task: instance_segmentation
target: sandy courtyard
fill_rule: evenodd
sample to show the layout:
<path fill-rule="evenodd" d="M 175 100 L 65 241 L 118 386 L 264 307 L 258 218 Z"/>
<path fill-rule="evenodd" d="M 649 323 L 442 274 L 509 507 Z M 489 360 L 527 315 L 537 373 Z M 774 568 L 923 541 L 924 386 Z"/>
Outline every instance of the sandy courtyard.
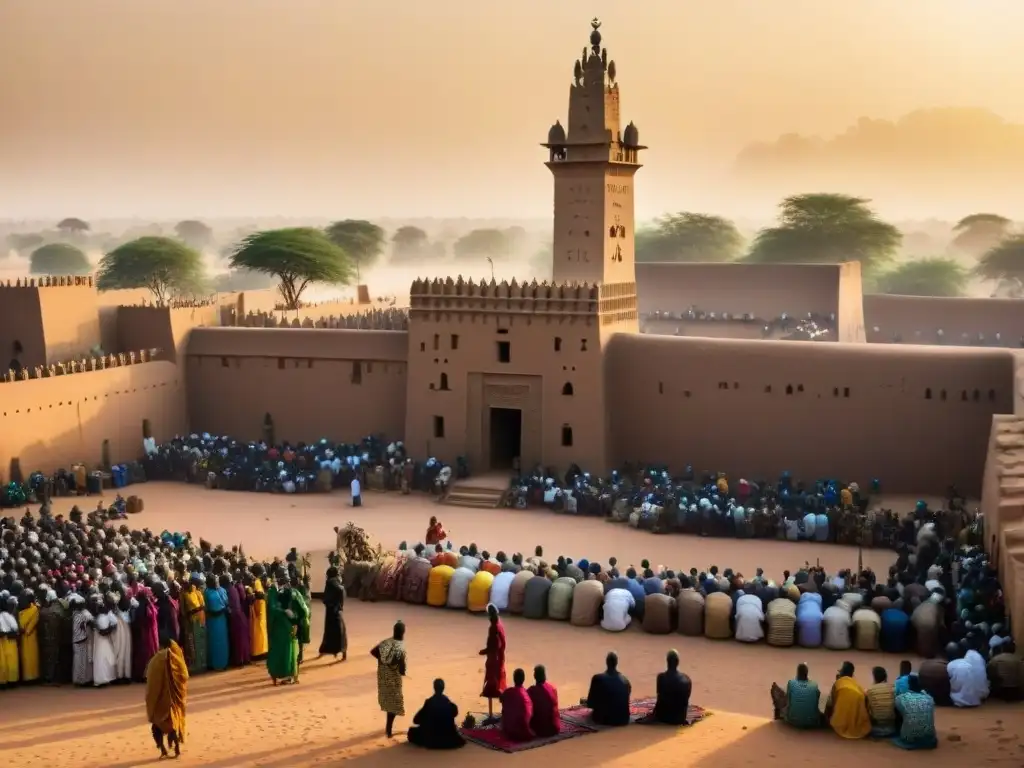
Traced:
<path fill-rule="evenodd" d="M 350 599 L 346 609 L 350 654 L 347 663 L 306 662 L 300 686 L 272 688 L 262 666 L 201 676 L 190 682 L 188 735 L 180 765 L 204 766 L 398 765 L 413 759 L 420 765 L 471 765 L 486 759 L 519 765 L 568 761 L 577 764 L 619 766 L 656 763 L 697 768 L 767 765 L 847 768 L 864 765 L 1024 765 L 1023 709 L 993 703 L 972 711 L 939 711 L 940 750 L 929 753 L 909 753 L 868 741 L 846 744 L 830 733 L 798 734 L 770 722 L 769 684 L 789 678 L 797 662 L 805 660 L 825 690 L 842 660 L 853 660 L 862 683 L 869 679 L 871 665 L 883 664 L 894 677 L 899 658 L 874 654 L 772 648 L 678 636 L 655 637 L 634 628 L 617 636 L 554 622 L 508 617 L 508 670 L 544 662 L 565 706 L 585 694 L 590 675 L 602 669 L 604 653 L 614 648 L 637 696 L 651 695 L 667 649 L 677 648 L 694 683 L 693 702 L 712 710 L 715 715 L 691 730 L 639 726 L 573 739 L 537 750 L 507 756 L 471 745 L 456 753 L 426 753 L 383 737 L 383 715 L 376 706 L 375 663 L 367 653 L 399 617 L 408 624 L 409 675 L 405 689 L 407 717 L 397 721 L 400 732 L 430 691 L 432 678 L 442 676 L 461 711 L 481 711 L 482 662 L 477 652 L 485 642 L 485 621 L 469 614 L 396 603 L 366 604 Z M 388 546 L 421 537 L 429 514 L 438 514 L 455 540 L 510 552 L 543 544 L 547 553 L 639 563 L 641 558 L 678 567 L 732 566 L 749 574 L 759 565 L 770 575 L 819 558 L 828 569 L 856 565 L 857 550 L 835 546 L 657 536 L 594 520 L 531 512 L 473 510 L 439 507 L 424 499 L 369 494 L 365 508 L 351 510 L 342 495 L 291 497 L 208 491 L 193 487 L 151 484 L 138 488 L 147 510 L 129 522 L 154 529 L 188 530 L 215 543 L 242 543 L 250 555 L 283 555 L 289 546 L 314 552 L 317 571 L 324 563 L 321 553 L 333 545 L 332 527 L 353 519 Z M 6 764 L 22 766 L 121 768 L 157 762 L 145 717 L 142 685 L 102 690 L 31 688 L 0 694 L 0 751 Z M 865 563 L 884 570 L 893 558 L 886 552 L 865 551 Z M 322 630 L 322 608 L 314 606 L 312 660 Z M 70 500 L 60 500 L 54 511 L 67 511 Z"/>

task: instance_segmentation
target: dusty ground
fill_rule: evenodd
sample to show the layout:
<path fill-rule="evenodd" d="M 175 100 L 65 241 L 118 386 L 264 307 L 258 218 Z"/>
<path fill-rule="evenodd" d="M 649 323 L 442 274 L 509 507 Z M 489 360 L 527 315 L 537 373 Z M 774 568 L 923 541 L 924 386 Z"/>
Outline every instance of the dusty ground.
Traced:
<path fill-rule="evenodd" d="M 351 601 L 346 611 L 351 655 L 345 664 L 307 661 L 297 687 L 272 688 L 262 667 L 201 676 L 190 683 L 189 736 L 180 765 L 292 767 L 318 765 L 392 766 L 414 759 L 420 765 L 471 765 L 486 759 L 519 765 L 566 761 L 576 764 L 619 766 L 660 763 L 687 768 L 777 765 L 843 768 L 898 765 L 960 766 L 966 763 L 1012 766 L 1024 765 L 1024 739 L 1020 737 L 1023 709 L 989 704 L 976 711 L 940 711 L 941 748 L 935 753 L 905 753 L 886 744 L 843 742 L 828 733 L 798 734 L 770 722 L 768 686 L 791 676 L 796 663 L 805 659 L 824 688 L 843 658 L 853 660 L 863 681 L 872 665 L 881 664 L 894 676 L 899 659 L 885 655 L 769 648 L 677 636 L 655 637 L 632 630 L 614 637 L 599 630 L 509 617 L 509 670 L 544 662 L 564 704 L 579 699 L 608 649 L 616 649 L 637 695 L 650 695 L 666 649 L 677 648 L 694 683 L 693 701 L 716 712 L 713 717 L 689 730 L 636 727 L 578 738 L 519 755 L 488 752 L 472 745 L 453 755 L 415 752 L 400 740 L 383 739 L 383 717 L 376 705 L 374 662 L 367 653 L 399 617 L 408 623 L 409 676 L 406 683 L 407 723 L 439 675 L 462 710 L 480 711 L 482 666 L 477 655 L 487 632 L 481 619 L 467 614 L 394 603 L 368 604 Z M 361 511 L 345 507 L 343 496 L 286 498 L 153 484 L 142 488 L 147 510 L 131 522 L 155 529 L 187 529 L 212 541 L 243 544 L 251 554 L 277 554 L 294 545 L 303 550 L 325 550 L 334 543 L 331 527 L 352 519 L 389 544 L 421 537 L 428 515 L 438 513 L 457 539 L 509 551 L 544 544 L 547 551 L 602 558 L 615 554 L 621 562 L 649 559 L 683 566 L 728 565 L 750 572 L 759 564 L 770 574 L 817 557 L 829 568 L 856 564 L 856 550 L 814 545 L 654 536 L 598 521 L 568 518 L 541 512 L 462 510 L 435 506 L 421 499 L 370 495 Z M 0 751 L 6 764 L 21 766 L 124 768 L 153 762 L 156 753 L 146 726 L 142 686 L 101 690 L 29 688 L 0 694 Z M 887 553 L 865 552 L 865 562 L 884 568 L 892 558 Z M 322 610 L 314 611 L 312 659 L 321 629 Z"/>

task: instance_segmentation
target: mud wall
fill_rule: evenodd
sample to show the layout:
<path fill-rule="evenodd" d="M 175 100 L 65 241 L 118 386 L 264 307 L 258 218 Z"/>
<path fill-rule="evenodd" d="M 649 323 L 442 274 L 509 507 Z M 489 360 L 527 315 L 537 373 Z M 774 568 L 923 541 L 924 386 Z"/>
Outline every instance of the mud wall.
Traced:
<path fill-rule="evenodd" d="M 218 305 L 212 303 L 193 307 L 126 306 L 117 308 L 118 349 L 159 348 L 166 359 L 176 362 L 183 354 L 190 333 L 194 328 L 218 326 L 220 318 Z"/>
<path fill-rule="evenodd" d="M 273 415 L 278 440 L 297 442 L 328 438 L 350 442 L 369 434 L 382 433 L 391 439 L 401 439 L 405 430 L 407 334 L 403 332 L 309 329 L 201 328 L 190 332 L 185 355 L 190 429 L 232 435 L 241 439 L 260 439 L 265 413 Z"/>
<path fill-rule="evenodd" d="M 1016 346 L 1024 337 L 1024 301 L 1011 299 L 961 298 L 944 298 L 880 295 L 866 295 L 864 299 L 864 311 L 868 342 L 890 343 L 895 333 L 901 334 L 904 343 L 925 344 L 936 344 L 936 331 L 942 328 L 947 345 L 962 344 L 962 335 L 966 333 L 975 338 L 980 332 L 991 341 L 997 332 L 1001 334 L 1004 346 Z"/>
<path fill-rule="evenodd" d="M 993 414 L 1014 412 L 1015 358 L 1009 351 L 796 342 L 710 340 L 648 336 L 616 336 L 606 346 L 605 372 L 612 422 L 612 455 L 616 461 L 653 462 L 728 472 L 732 477 L 773 478 L 786 469 L 802 480 L 832 477 L 866 483 L 877 477 L 888 492 L 943 493 L 951 482 L 970 495 L 980 492 Z"/>
<path fill-rule="evenodd" d="M 10 362 L 14 356 L 13 346 L 16 341 L 20 343 L 23 351 L 18 358 L 22 365 L 29 368 L 46 364 L 46 349 L 39 295 L 36 289 L 0 286 L 0 370 L 6 374 Z"/>
<path fill-rule="evenodd" d="M 82 461 L 92 468 L 101 462 L 103 441 L 110 440 L 111 459 L 116 462 L 136 459 L 142 452 L 143 420 L 149 420 L 153 435 L 159 442 L 185 430 L 184 384 L 175 365 L 164 360 L 133 365 L 32 380 L 0 383 L 0 474 L 7 478 L 12 457 L 18 458 L 24 475 L 36 470 L 48 472 Z"/>
<path fill-rule="evenodd" d="M 866 334 L 863 303 L 864 299 L 861 267 L 860 262 L 847 262 L 839 265 L 839 279 L 837 325 L 837 340 L 841 342 L 854 343 L 865 343 Z"/>
<path fill-rule="evenodd" d="M 656 311 L 684 311 L 692 305 L 709 312 L 751 313 L 765 321 L 785 313 L 798 317 L 809 312 L 825 314 L 838 313 L 841 269 L 840 265 L 781 265 L 698 263 L 637 263 L 636 268 L 638 302 L 641 315 Z"/>

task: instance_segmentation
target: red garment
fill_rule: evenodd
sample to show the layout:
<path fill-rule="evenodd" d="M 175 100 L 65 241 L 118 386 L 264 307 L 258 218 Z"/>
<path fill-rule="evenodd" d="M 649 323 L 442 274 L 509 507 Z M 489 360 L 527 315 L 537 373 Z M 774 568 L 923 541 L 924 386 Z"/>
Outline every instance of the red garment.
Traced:
<path fill-rule="evenodd" d="M 481 569 L 496 576 L 501 572 L 501 565 L 495 561 L 489 560 L 484 560 L 481 564 Z"/>
<path fill-rule="evenodd" d="M 524 742 L 534 740 L 534 734 L 530 726 L 533 713 L 533 704 L 527 690 L 521 686 L 515 686 L 505 690 L 501 696 L 502 713 L 501 718 L 501 728 L 504 735 L 511 741 Z"/>
<path fill-rule="evenodd" d="M 503 625 L 500 619 L 489 626 L 486 650 L 485 677 L 481 698 L 499 698 L 506 689 L 505 657 L 506 645 L 506 637 Z"/>
<path fill-rule="evenodd" d="M 430 526 L 427 530 L 425 544 L 429 546 L 435 545 L 446 539 L 447 535 L 440 523 Z"/>
<path fill-rule="evenodd" d="M 560 733 L 560 716 L 557 690 L 549 681 L 542 684 L 532 686 L 527 690 L 532 703 L 533 713 L 530 722 L 530 729 L 539 737 L 549 737 Z"/>

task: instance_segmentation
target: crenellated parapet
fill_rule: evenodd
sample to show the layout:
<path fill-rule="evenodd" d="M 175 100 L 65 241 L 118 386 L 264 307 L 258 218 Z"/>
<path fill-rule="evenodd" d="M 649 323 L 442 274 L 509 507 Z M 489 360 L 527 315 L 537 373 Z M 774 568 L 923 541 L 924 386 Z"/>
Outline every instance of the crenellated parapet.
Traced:
<path fill-rule="evenodd" d="M 511 281 L 464 280 L 461 275 L 455 279 L 416 279 L 410 289 L 410 315 L 413 317 L 427 313 L 458 313 L 476 315 L 504 314 L 592 317 L 599 314 L 600 286 L 586 283 L 553 283 L 532 281 L 528 283 L 519 283 L 515 278 Z"/>
<path fill-rule="evenodd" d="M 9 279 L 0 282 L 0 289 L 7 288 L 32 288 L 30 289 L 57 287 L 94 287 L 94 281 L 91 275 L 80 276 L 76 275 L 45 275 L 43 276 Z"/>
<path fill-rule="evenodd" d="M 408 329 L 409 313 L 405 308 L 387 308 L 370 310 L 348 314 L 323 316 L 315 320 L 309 317 L 303 319 L 279 317 L 275 313 L 250 311 L 242 320 L 240 326 L 254 328 L 288 328 L 404 331 Z"/>
<path fill-rule="evenodd" d="M 145 307 L 153 309 L 173 309 L 171 310 L 203 308 L 220 305 L 216 295 L 207 297 L 183 299 L 174 299 L 161 303 L 144 299 L 137 303 L 118 305 L 128 307 Z"/>
<path fill-rule="evenodd" d="M 31 368 L 23 368 L 19 371 L 8 370 L 1 380 L 6 383 L 26 381 L 90 372 L 145 363 L 161 359 L 159 349 L 154 348 L 137 351 L 77 359 L 44 366 L 35 366 Z"/>

